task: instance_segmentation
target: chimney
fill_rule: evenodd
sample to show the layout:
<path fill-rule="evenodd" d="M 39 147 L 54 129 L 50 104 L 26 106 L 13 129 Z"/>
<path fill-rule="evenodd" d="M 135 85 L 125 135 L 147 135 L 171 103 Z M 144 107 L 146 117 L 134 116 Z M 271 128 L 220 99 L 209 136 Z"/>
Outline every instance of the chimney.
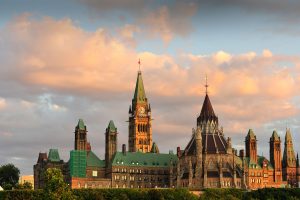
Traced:
<path fill-rule="evenodd" d="M 126 155 L 126 144 L 123 144 L 122 147 L 122 151 L 123 155 Z"/>
<path fill-rule="evenodd" d="M 86 149 L 86 151 L 91 151 L 91 147 L 90 142 L 87 142 Z"/>
<path fill-rule="evenodd" d="M 241 149 L 239 152 L 239 157 L 243 158 L 244 156 L 244 149 Z"/>
<path fill-rule="evenodd" d="M 177 157 L 180 157 L 181 156 L 181 152 L 180 147 L 177 147 Z"/>

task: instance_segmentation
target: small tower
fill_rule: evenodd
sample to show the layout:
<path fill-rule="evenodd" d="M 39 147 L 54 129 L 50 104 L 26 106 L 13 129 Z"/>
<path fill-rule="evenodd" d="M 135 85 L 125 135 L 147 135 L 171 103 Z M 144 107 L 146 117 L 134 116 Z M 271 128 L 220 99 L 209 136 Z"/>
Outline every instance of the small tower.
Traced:
<path fill-rule="evenodd" d="M 201 188 L 203 184 L 202 183 L 202 138 L 200 126 L 199 128 L 198 126 L 195 132 L 196 151 L 196 162 L 195 173 L 196 183 L 199 188 Z"/>
<path fill-rule="evenodd" d="M 75 128 L 75 143 L 74 147 L 75 145 L 75 150 L 86 150 L 87 148 L 87 130 L 83 120 L 81 119 L 79 119 L 77 126 Z"/>
<path fill-rule="evenodd" d="M 276 182 L 281 182 L 282 180 L 282 168 L 281 149 L 281 140 L 276 131 L 274 130 L 272 135 L 270 138 L 270 161 L 272 165 L 274 168 L 273 177 L 273 181 Z"/>
<path fill-rule="evenodd" d="M 113 121 L 111 119 L 110 121 L 107 128 L 106 127 L 105 138 L 105 156 L 106 168 L 109 165 L 113 157 L 117 150 L 117 138 L 118 132 L 117 134 L 117 129 L 115 126 Z"/>
<path fill-rule="evenodd" d="M 291 134 L 290 129 L 287 129 L 286 131 L 284 147 L 283 159 L 282 163 L 283 171 L 283 177 L 284 181 L 286 181 L 293 187 L 297 186 L 296 185 L 296 159 L 294 150 L 293 145 L 293 143 Z"/>
<path fill-rule="evenodd" d="M 297 152 L 296 164 L 297 170 L 296 174 L 297 178 L 297 187 L 300 188 L 300 170 L 299 159 L 298 154 Z"/>
<path fill-rule="evenodd" d="M 246 157 L 249 157 L 253 162 L 257 163 L 257 142 L 256 137 L 252 129 L 249 129 L 248 133 L 245 139 L 246 155 Z"/>
<path fill-rule="evenodd" d="M 153 153 L 155 153 L 159 154 L 159 152 L 160 152 L 158 147 L 154 141 L 150 152 Z"/>
<path fill-rule="evenodd" d="M 138 72 L 135 89 L 134 96 L 132 100 L 132 104 L 129 108 L 129 135 L 128 140 L 129 152 L 134 152 L 138 151 L 145 152 L 151 152 L 152 142 L 151 109 L 147 99 L 142 78 L 142 74 L 140 70 Z M 140 60 L 139 63 L 140 66 Z"/>

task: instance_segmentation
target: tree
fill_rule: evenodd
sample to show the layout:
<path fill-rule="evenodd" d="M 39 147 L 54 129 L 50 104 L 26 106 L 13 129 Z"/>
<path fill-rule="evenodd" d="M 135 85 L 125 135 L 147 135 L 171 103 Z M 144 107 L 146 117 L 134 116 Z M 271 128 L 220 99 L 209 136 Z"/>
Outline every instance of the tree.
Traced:
<path fill-rule="evenodd" d="M 32 183 L 28 182 L 26 182 L 23 184 L 23 188 L 26 189 L 33 189 Z"/>
<path fill-rule="evenodd" d="M 13 188 L 11 187 L 15 187 L 18 182 L 20 173 L 20 170 L 12 164 L 5 164 L 7 165 L 2 165 L 0 168 L 0 184 L 5 190 L 9 190 Z"/>
<path fill-rule="evenodd" d="M 68 185 L 64 182 L 63 176 L 60 169 L 54 168 L 49 168 L 45 173 L 45 185 L 44 189 L 45 199 L 54 200 L 72 200 L 76 199 Z"/>

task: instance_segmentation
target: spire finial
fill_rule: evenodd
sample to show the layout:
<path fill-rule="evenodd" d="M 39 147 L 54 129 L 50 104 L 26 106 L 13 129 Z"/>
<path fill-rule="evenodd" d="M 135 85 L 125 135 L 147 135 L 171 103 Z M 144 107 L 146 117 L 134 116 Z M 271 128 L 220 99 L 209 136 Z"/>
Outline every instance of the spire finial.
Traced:
<path fill-rule="evenodd" d="M 206 90 L 206 94 L 208 94 L 208 90 L 209 84 L 208 86 L 208 81 L 207 74 L 205 78 L 206 82 L 205 86 Z"/>
<path fill-rule="evenodd" d="M 138 61 L 139 69 L 139 73 L 141 71 L 140 68 L 141 64 L 140 57 Z"/>

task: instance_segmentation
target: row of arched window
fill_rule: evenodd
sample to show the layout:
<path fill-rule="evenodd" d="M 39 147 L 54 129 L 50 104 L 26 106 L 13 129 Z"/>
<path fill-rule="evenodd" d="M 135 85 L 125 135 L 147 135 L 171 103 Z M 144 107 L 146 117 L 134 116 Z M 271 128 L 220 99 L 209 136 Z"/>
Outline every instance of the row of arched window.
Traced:
<path fill-rule="evenodd" d="M 138 132 L 147 132 L 148 130 L 148 126 L 145 124 L 139 124 L 138 127 Z"/>
<path fill-rule="evenodd" d="M 139 139 L 139 144 L 142 145 L 142 144 L 146 145 L 150 144 L 150 141 L 146 139 L 142 140 L 144 139 Z"/>

